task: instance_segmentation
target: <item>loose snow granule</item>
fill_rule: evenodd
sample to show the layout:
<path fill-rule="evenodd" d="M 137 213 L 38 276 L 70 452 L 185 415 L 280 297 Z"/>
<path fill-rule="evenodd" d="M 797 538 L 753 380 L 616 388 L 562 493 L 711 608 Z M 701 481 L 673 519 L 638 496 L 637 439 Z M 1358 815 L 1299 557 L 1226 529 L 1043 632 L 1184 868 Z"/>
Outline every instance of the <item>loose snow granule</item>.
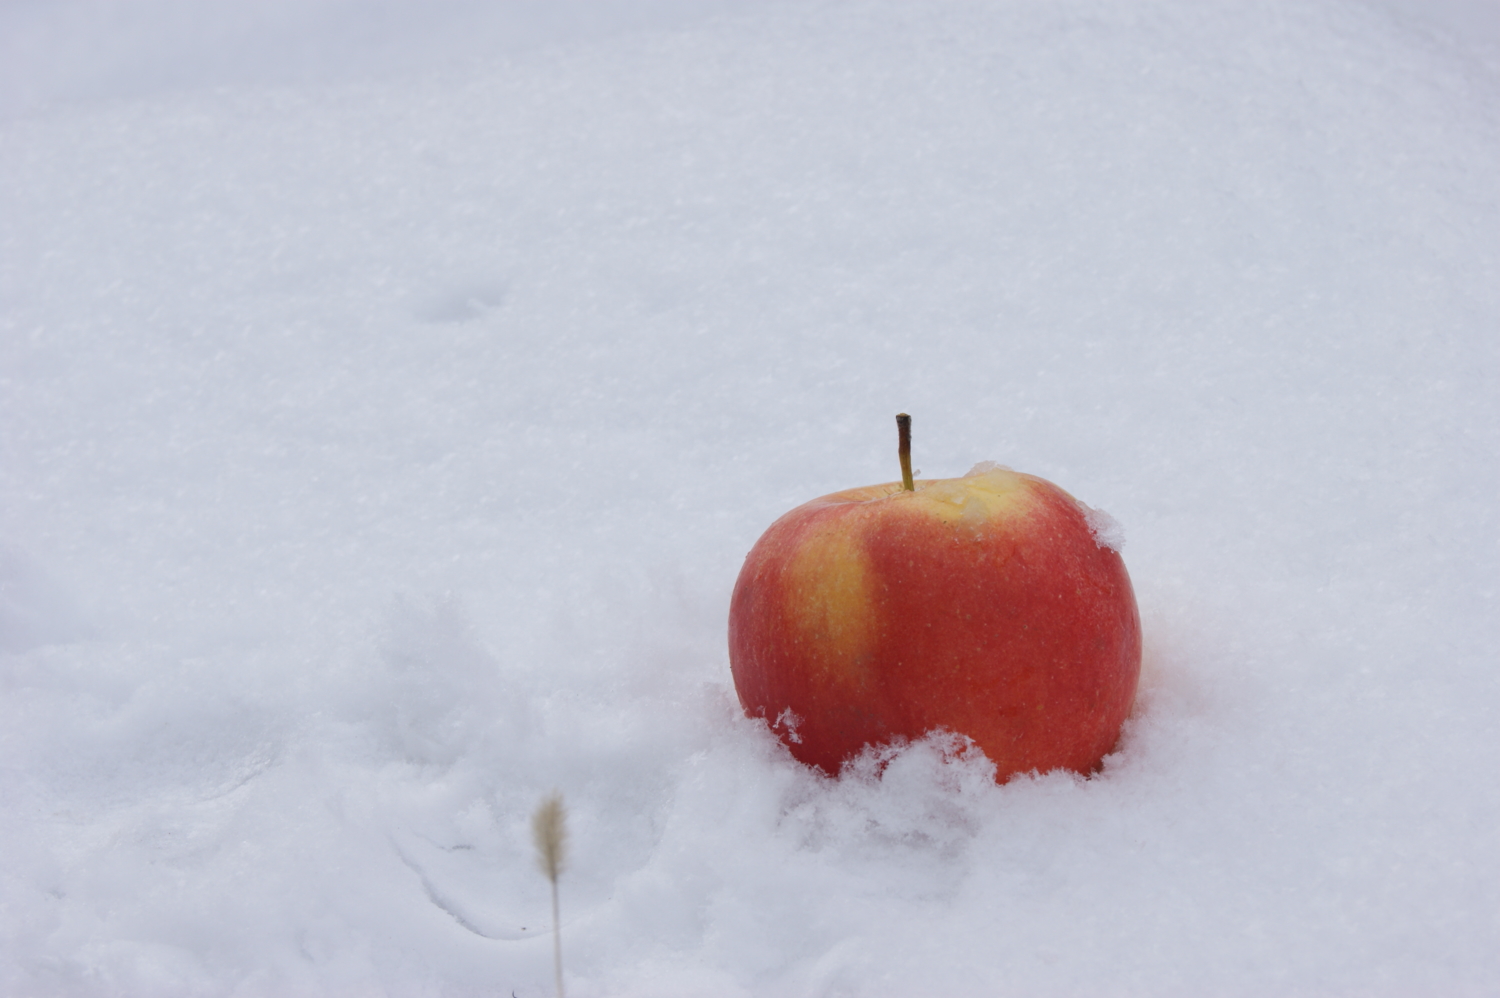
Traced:
<path fill-rule="evenodd" d="M 1098 545 L 1117 552 L 1122 550 L 1125 540 L 1123 528 L 1112 516 L 1102 509 L 1095 509 L 1080 501 L 1079 505 L 1083 512 L 1086 521 Z"/>

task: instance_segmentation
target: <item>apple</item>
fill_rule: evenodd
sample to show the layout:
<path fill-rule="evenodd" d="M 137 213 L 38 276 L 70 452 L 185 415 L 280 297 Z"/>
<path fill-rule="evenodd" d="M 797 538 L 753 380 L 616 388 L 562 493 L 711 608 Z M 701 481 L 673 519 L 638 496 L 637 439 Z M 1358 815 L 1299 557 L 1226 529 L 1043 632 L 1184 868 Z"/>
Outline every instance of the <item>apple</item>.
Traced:
<path fill-rule="evenodd" d="M 919 738 L 937 728 L 967 736 L 994 762 L 1000 783 L 1018 773 L 1059 769 L 1092 772 L 1115 745 L 1136 693 L 1141 657 L 1140 624 L 1134 593 L 1107 519 L 1046 480 L 986 463 L 955 479 L 913 480 L 910 471 L 908 418 L 899 417 L 903 481 L 842 491 L 807 502 L 777 519 L 749 552 L 732 594 L 728 646 L 736 691 L 747 714 L 767 720 L 796 758 L 831 775 L 866 746 Z"/>

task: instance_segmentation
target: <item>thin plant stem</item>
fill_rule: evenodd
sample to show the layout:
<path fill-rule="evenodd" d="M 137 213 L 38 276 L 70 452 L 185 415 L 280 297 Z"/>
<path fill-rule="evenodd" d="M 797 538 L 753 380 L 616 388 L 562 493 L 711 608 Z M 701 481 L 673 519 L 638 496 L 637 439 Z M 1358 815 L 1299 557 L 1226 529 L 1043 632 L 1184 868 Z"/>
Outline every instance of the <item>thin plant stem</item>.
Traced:
<path fill-rule="evenodd" d="M 551 886 L 554 935 L 554 966 L 557 998 L 565 998 L 564 991 L 560 934 L 559 893 L 557 880 L 553 880 Z"/>
<path fill-rule="evenodd" d="M 567 838 L 566 811 L 560 794 L 554 794 L 542 802 L 532 817 L 533 838 L 537 849 L 539 866 L 550 881 L 554 932 L 554 964 L 557 998 L 564 998 L 560 928 L 559 877 L 565 863 Z"/>

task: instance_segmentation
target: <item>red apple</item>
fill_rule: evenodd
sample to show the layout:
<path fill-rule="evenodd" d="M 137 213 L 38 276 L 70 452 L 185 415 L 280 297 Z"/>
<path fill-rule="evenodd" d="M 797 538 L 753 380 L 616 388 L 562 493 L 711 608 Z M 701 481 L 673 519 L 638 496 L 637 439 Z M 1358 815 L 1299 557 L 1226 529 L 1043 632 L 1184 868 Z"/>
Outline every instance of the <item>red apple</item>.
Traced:
<path fill-rule="evenodd" d="M 911 482 L 903 451 L 903 482 L 852 489 L 810 501 L 779 518 L 749 552 L 733 592 L 729 624 L 730 661 L 743 709 L 770 722 L 796 758 L 831 774 L 864 748 L 943 729 L 970 737 L 996 766 L 997 781 L 1031 770 L 1094 771 L 1116 742 L 1135 695 L 1141 656 L 1140 624 L 1131 582 L 1110 537 L 1090 527 L 1100 519 L 1061 488 L 1036 477 L 984 464 L 962 478 Z"/>

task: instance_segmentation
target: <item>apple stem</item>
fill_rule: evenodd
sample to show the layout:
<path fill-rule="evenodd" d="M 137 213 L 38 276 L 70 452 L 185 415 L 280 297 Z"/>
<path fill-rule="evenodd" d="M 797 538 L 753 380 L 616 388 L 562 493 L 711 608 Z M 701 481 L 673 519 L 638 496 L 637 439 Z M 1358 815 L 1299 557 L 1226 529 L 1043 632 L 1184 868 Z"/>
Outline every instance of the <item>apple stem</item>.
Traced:
<path fill-rule="evenodd" d="M 911 444 L 911 417 L 905 413 L 899 413 L 896 417 L 898 429 L 898 453 L 902 474 L 902 483 L 904 491 L 915 491 L 914 481 L 912 473 L 910 452 Z"/>

